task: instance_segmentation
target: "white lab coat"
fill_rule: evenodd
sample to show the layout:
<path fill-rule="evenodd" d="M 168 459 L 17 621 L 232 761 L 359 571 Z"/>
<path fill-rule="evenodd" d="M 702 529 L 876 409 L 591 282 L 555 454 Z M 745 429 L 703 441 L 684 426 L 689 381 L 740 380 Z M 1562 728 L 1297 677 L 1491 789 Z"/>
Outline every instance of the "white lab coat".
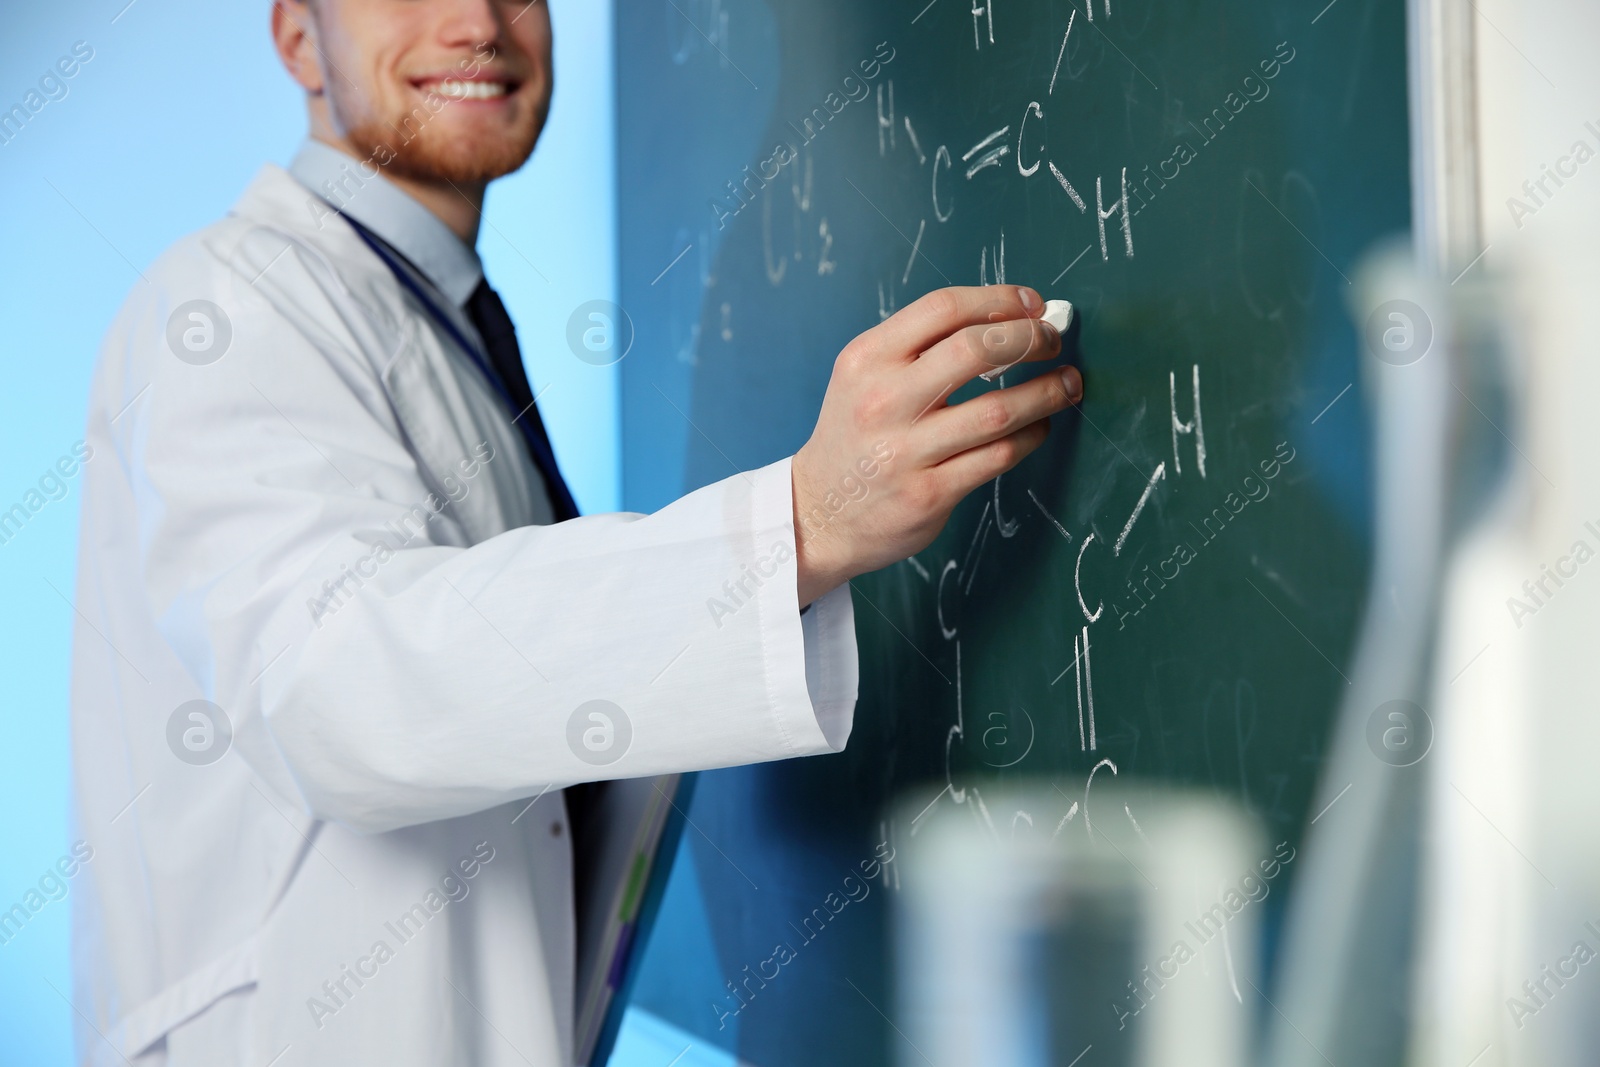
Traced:
<path fill-rule="evenodd" d="M 857 686 L 853 618 L 847 586 L 798 615 L 788 461 L 711 485 L 650 516 L 615 514 L 531 527 L 548 510 L 523 444 L 490 386 L 342 219 L 312 210 L 307 191 L 282 170 L 268 166 L 225 220 L 179 243 L 147 271 L 109 333 L 94 381 L 88 424 L 72 692 L 77 819 L 94 855 L 73 887 L 82 1062 L 255 1067 L 309 1065 L 568 1065 L 572 1059 L 574 939 L 569 838 L 560 786 L 837 751 L 847 739 Z M 197 767 L 173 754 L 168 719 L 194 698 L 220 705 L 232 727 L 231 746 L 218 761 Z M 199 298 L 221 307 L 232 330 L 226 354 L 208 365 L 177 358 L 166 334 L 174 309 Z M 599 766 L 590 750 L 618 740 L 575 711 L 593 699 L 614 703 L 632 727 L 625 755 Z"/>

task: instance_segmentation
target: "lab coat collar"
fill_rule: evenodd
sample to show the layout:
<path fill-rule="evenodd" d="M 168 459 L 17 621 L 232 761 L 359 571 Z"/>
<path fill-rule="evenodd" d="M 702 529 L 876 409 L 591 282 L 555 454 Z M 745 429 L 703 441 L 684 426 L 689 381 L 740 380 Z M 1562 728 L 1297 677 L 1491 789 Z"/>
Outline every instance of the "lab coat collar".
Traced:
<path fill-rule="evenodd" d="M 495 454 L 512 457 L 495 463 L 495 476 L 455 504 L 453 510 L 470 544 L 515 527 L 554 521 L 543 482 L 506 407 L 475 362 L 407 291 L 343 216 L 291 174 L 273 164 L 266 164 L 232 209 L 231 214 L 291 243 L 313 274 L 353 297 L 364 351 L 370 361 L 418 463 L 437 487 L 448 485 L 462 459 L 472 455 L 473 446 L 486 441 Z M 282 244 L 269 239 L 236 267 L 252 287 L 273 269 Z M 460 308 L 445 306 L 464 335 L 471 336 L 474 328 Z M 487 439 L 479 432 L 487 424 L 494 431 Z"/>
<path fill-rule="evenodd" d="M 407 258 L 455 307 L 462 307 L 485 275 L 476 251 L 459 239 L 437 216 L 382 175 L 372 161 L 358 161 L 326 143 L 307 139 L 290 165 L 289 172 L 294 178 L 341 213 L 361 224 Z"/>

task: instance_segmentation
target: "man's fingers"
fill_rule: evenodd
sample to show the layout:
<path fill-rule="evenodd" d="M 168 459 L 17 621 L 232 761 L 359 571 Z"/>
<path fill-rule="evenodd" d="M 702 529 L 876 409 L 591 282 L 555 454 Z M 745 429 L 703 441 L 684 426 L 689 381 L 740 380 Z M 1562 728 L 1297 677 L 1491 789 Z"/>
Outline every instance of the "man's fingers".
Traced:
<path fill-rule="evenodd" d="M 919 422 L 916 435 L 910 443 L 916 458 L 924 463 L 936 464 L 975 447 L 1010 436 L 1020 429 L 1068 407 L 1082 397 L 1082 382 L 1077 369 L 1069 367 L 1041 375 L 1023 384 L 986 393 L 962 403 L 931 412 Z"/>
<path fill-rule="evenodd" d="M 969 326 L 957 331 L 928 349 L 910 370 L 912 378 L 925 388 L 934 389 L 947 384 L 961 385 L 979 375 L 992 378 L 1023 361 L 1052 359 L 1061 352 L 1061 337 L 1054 327 L 1040 320 L 1024 318 Z"/>
<path fill-rule="evenodd" d="M 950 287 L 930 292 L 861 335 L 849 347 L 857 348 L 870 358 L 909 361 L 963 327 L 1021 319 L 1032 319 L 1042 313 L 1043 301 L 1039 294 L 1030 288 L 1007 285 L 976 287 Z"/>
<path fill-rule="evenodd" d="M 963 497 L 979 486 L 1010 470 L 1045 442 L 1049 429 L 1049 419 L 1040 419 L 1005 436 L 956 454 L 933 468 L 954 497 Z"/>

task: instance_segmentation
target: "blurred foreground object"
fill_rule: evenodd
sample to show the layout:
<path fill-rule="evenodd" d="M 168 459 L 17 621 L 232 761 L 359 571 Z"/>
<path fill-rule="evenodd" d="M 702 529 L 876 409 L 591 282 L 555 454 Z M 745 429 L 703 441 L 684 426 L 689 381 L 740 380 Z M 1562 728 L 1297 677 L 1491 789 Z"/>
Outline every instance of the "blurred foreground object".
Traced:
<path fill-rule="evenodd" d="M 1047 783 L 984 797 L 993 825 L 972 806 L 939 809 L 907 842 L 903 855 L 904 886 L 896 917 L 897 1020 L 904 1033 L 899 1062 L 906 1066 L 964 1067 L 985 1062 L 1020 1067 L 1064 1067 L 1082 1060 L 1100 1067 L 1237 1067 L 1245 1062 L 1257 1006 L 1259 930 L 1262 903 L 1294 859 L 1293 847 L 1263 847 L 1251 822 L 1237 809 L 1211 798 L 1152 786 L 1123 785 L 1103 774 L 1093 786 Z"/>
<path fill-rule="evenodd" d="M 1281 958 L 1281 1008 L 1264 1061 L 1273 1064 L 1415 1064 L 1430 1067 L 1576 1067 L 1600 1062 L 1600 834 L 1589 815 L 1600 801 L 1597 645 L 1600 627 L 1600 571 L 1587 565 L 1600 553 L 1600 421 L 1592 410 L 1600 386 L 1594 304 L 1600 269 L 1600 72 L 1580 44 L 1600 34 L 1600 7 L 1571 0 L 1410 1 L 1414 225 L 1409 256 L 1381 255 L 1353 274 L 1355 317 L 1399 297 L 1421 304 L 1436 330 L 1433 351 L 1408 368 L 1364 359 L 1364 384 L 1379 395 L 1374 432 L 1380 494 L 1368 620 L 1348 702 L 1319 793 L 1324 800 L 1351 791 L 1307 838 L 1307 893 L 1296 896 Z M 1362 716 L 1408 691 L 1429 718 L 1432 746 L 1405 768 L 1361 740 Z"/>

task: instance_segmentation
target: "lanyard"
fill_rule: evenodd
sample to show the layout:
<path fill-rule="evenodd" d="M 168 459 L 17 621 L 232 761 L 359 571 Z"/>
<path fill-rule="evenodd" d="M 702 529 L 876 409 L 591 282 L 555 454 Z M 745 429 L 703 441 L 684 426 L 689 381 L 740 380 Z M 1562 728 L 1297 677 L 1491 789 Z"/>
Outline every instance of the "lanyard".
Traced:
<path fill-rule="evenodd" d="M 499 373 L 492 367 L 476 345 L 471 342 L 406 269 L 383 244 L 363 226 L 346 216 L 346 220 L 358 235 L 388 267 L 399 282 L 420 302 L 431 317 L 467 355 L 506 404 L 508 409 L 515 409 L 515 404 Z M 522 417 L 518 414 L 515 421 L 522 423 Z M 521 431 L 526 434 L 527 430 L 524 426 Z"/>
<path fill-rule="evenodd" d="M 430 316 L 468 356 L 503 401 L 508 411 L 515 411 L 516 404 L 500 374 L 495 370 L 478 347 L 470 341 L 380 239 L 350 217 L 343 216 L 356 233 L 388 267 L 396 278 L 423 306 Z M 558 519 L 566 512 L 575 517 L 580 513 L 561 477 L 553 452 L 549 444 L 525 417 L 528 409 L 512 416 L 546 485 L 546 490 Z"/>

